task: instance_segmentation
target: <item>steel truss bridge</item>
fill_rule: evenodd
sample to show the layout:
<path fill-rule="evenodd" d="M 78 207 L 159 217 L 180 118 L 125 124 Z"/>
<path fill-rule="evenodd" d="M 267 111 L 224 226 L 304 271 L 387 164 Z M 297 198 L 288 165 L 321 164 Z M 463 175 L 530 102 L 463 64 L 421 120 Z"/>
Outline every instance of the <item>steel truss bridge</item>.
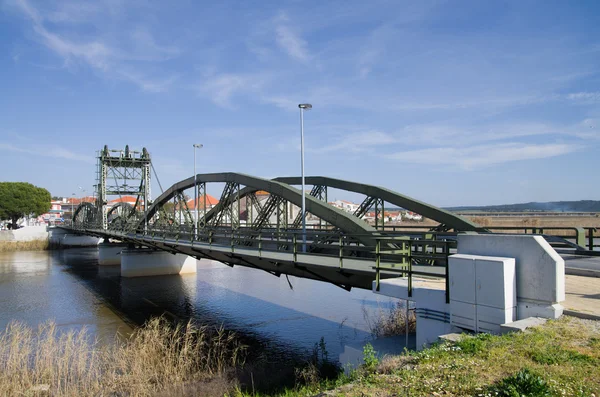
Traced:
<path fill-rule="evenodd" d="M 311 220 L 304 244 L 300 210 L 302 193 L 297 187 L 302 181 L 297 177 L 266 179 L 239 173 L 198 174 L 174 184 L 153 201 L 149 199 L 150 157 L 144 148 L 137 161 L 131 159 L 137 152 L 113 155 L 105 147 L 99 157 L 100 199 L 95 203 L 82 203 L 74 213 L 72 225 L 67 228 L 74 232 L 128 243 L 132 245 L 219 261 L 230 266 L 239 265 L 262 270 L 276 276 L 291 275 L 328 282 L 348 290 L 354 287 L 371 289 L 373 280 L 379 285 L 380 279 L 403 276 L 408 278 L 410 293 L 413 275 L 446 279 L 446 298 L 449 299 L 447 257 L 456 246 L 456 234 L 461 233 L 485 233 L 489 231 L 460 216 L 385 188 L 366 184 L 318 176 L 306 178 L 306 184 L 313 188 L 305 193 L 307 214 Z M 107 193 L 118 193 L 119 182 L 115 176 L 112 190 L 106 188 L 106 181 L 110 180 L 111 167 L 119 167 L 118 176 L 127 175 L 126 167 L 140 167 L 142 171 L 137 178 L 140 187 L 126 192 L 139 194 L 135 204 L 119 203 L 108 210 L 106 198 Z M 429 230 L 395 230 L 385 226 L 385 203 L 414 212 L 439 223 Z M 365 195 L 365 199 L 352 214 L 327 203 L 329 188 Z M 215 207 L 208 206 L 205 198 L 208 183 L 223 186 L 219 202 Z M 192 197 L 199 197 L 197 212 L 186 203 L 190 192 Z M 363 220 L 365 215 L 374 210 L 374 226 Z"/>

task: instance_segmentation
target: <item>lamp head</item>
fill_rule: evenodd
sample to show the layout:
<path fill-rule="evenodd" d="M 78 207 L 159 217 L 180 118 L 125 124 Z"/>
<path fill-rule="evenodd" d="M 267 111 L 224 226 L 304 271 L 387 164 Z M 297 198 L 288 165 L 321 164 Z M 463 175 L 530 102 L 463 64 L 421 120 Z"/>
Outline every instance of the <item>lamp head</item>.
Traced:
<path fill-rule="evenodd" d="M 193 147 L 196 148 L 202 148 L 203 146 L 203 144 L 193 144 Z"/>
<path fill-rule="evenodd" d="M 312 109 L 312 105 L 308 103 L 303 103 L 305 104 L 299 104 L 298 107 L 305 110 L 309 110 Z"/>

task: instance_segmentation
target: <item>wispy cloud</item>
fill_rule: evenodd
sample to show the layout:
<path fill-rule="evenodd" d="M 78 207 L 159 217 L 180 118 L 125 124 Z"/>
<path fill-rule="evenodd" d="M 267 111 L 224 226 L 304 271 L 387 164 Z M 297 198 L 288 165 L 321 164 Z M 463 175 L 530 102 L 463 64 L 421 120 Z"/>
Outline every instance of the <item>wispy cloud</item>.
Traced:
<path fill-rule="evenodd" d="M 303 62 L 310 60 L 311 56 L 308 50 L 308 43 L 297 34 L 289 24 L 290 21 L 286 13 L 282 12 L 275 18 L 275 27 L 276 41 L 280 48 L 284 50 L 290 57 Z"/>
<path fill-rule="evenodd" d="M 0 143 L 0 151 L 4 151 L 28 154 L 37 156 L 41 156 L 62 159 L 77 161 L 91 164 L 95 163 L 94 157 L 80 155 L 68 150 L 55 145 L 29 145 L 26 147 L 5 143 Z"/>
<path fill-rule="evenodd" d="M 559 156 L 579 150 L 583 146 L 575 144 L 554 143 L 548 144 L 524 144 L 520 142 L 513 142 L 493 145 L 480 145 L 468 147 L 436 147 L 432 148 L 397 152 L 386 156 L 390 159 L 402 162 L 416 164 L 426 164 L 456 166 L 469 170 L 475 167 L 488 166 L 517 161 L 539 159 Z"/>
<path fill-rule="evenodd" d="M 310 150 L 316 153 L 325 153 L 338 151 L 343 152 L 361 152 L 370 151 L 377 147 L 392 145 L 400 142 L 400 138 L 391 134 L 379 131 L 371 130 L 373 131 L 358 132 L 338 135 L 336 138 L 329 139 L 334 141 L 335 143 Z"/>
<path fill-rule="evenodd" d="M 255 92 L 261 88 L 264 83 L 264 76 L 257 74 L 246 74 L 224 73 L 214 75 L 208 74 L 204 76 L 203 81 L 199 84 L 198 91 L 200 95 L 206 96 L 214 103 L 222 107 L 229 108 L 233 108 L 232 99 L 235 95 L 251 92 Z"/>
<path fill-rule="evenodd" d="M 587 104 L 591 104 L 600 103 L 600 91 L 595 92 L 582 92 L 572 93 L 567 95 L 567 99 L 572 101 L 579 102 Z"/>
<path fill-rule="evenodd" d="M 147 29 L 138 26 L 129 36 L 129 40 L 126 44 L 120 45 L 111 44 L 106 40 L 99 37 L 84 39 L 74 39 L 51 30 L 47 27 L 46 20 L 56 25 L 64 24 L 70 21 L 86 21 L 101 9 L 96 5 L 85 5 L 70 3 L 68 7 L 64 5 L 56 10 L 43 14 L 27 0 L 13 0 L 19 10 L 31 20 L 33 29 L 44 46 L 62 58 L 66 66 L 72 66 L 77 62 L 82 62 L 112 78 L 123 79 L 135 84 L 142 90 L 150 92 L 161 92 L 166 90 L 176 77 L 172 75 L 165 78 L 152 79 L 147 73 L 140 71 L 139 62 L 163 61 L 179 55 L 179 51 L 176 47 L 159 45 Z M 79 35 L 76 37 L 86 37 L 86 35 Z"/>

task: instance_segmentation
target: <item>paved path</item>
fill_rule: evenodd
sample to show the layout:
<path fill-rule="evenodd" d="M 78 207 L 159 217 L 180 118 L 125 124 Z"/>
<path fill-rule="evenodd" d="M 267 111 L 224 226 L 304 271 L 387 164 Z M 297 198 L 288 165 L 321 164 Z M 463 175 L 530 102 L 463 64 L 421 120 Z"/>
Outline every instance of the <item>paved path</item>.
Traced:
<path fill-rule="evenodd" d="M 565 310 L 565 314 L 591 319 L 600 320 L 600 278 L 596 277 L 588 277 L 572 275 L 566 275 L 566 299 L 563 305 Z"/>
<path fill-rule="evenodd" d="M 560 252 L 561 257 L 565 260 L 565 265 L 566 273 L 581 276 L 600 277 L 600 256 L 591 256 L 577 255 L 569 253 Z"/>

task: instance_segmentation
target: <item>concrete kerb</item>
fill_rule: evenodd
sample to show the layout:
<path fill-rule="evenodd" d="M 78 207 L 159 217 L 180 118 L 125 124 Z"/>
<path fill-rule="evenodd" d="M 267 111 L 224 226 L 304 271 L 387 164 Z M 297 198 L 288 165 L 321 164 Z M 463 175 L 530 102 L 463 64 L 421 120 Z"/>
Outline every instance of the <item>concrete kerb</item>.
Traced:
<path fill-rule="evenodd" d="M 589 269 L 585 269 L 569 267 L 565 267 L 565 274 L 569 275 L 573 275 L 587 277 L 593 277 L 600 278 L 600 271 Z"/>
<path fill-rule="evenodd" d="M 600 321 L 600 315 L 585 313 L 572 310 L 565 310 L 567 309 L 563 310 L 563 314 L 566 315 L 582 319 L 598 321 Z"/>

